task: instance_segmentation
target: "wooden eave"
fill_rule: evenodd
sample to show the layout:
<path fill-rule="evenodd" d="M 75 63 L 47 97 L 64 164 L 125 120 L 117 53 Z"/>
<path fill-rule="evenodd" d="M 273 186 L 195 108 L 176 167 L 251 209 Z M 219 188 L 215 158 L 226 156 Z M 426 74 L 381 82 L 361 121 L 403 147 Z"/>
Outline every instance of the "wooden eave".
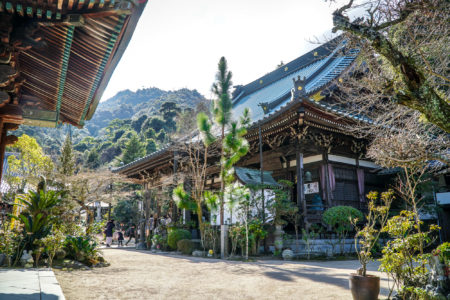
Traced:
<path fill-rule="evenodd" d="M 29 105 L 47 111 L 54 111 L 56 117 L 50 120 L 35 119 L 39 121 L 53 122 L 55 127 L 58 123 L 65 122 L 80 127 L 84 125 L 85 120 L 89 120 L 93 115 L 106 86 L 114 70 L 125 50 L 146 4 L 146 0 L 136 2 L 108 0 L 55 0 L 44 2 L 40 1 L 36 2 L 13 0 L 0 0 L 0 14 L 13 20 L 11 24 L 37 24 L 37 31 L 33 32 L 32 38 L 39 37 L 41 41 L 31 41 L 32 47 L 18 50 L 14 50 L 13 61 L 15 67 L 24 81 L 18 93 L 11 96 L 20 105 Z M 34 120 L 32 116 L 27 116 L 30 120 Z"/>
<path fill-rule="evenodd" d="M 167 151 L 159 153 L 161 154 L 150 159 L 143 158 L 141 163 L 134 162 L 129 166 L 124 166 L 122 170 L 118 170 L 118 172 L 128 176 L 136 175 L 137 176 L 144 174 L 148 170 L 152 170 L 163 167 L 168 167 L 168 165 L 173 159 L 173 153 L 171 150 L 167 150 Z"/>

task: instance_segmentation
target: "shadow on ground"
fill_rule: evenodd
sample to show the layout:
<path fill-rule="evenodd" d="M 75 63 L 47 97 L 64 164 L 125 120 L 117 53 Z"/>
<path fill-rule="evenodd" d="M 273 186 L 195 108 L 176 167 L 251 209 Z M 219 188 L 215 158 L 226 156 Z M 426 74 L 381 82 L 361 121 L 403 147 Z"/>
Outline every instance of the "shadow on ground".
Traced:
<path fill-rule="evenodd" d="M 57 296 L 52 294 L 41 293 L 23 294 L 4 293 L 0 293 L 0 299 L 3 300 L 45 300 L 57 300 L 61 299 Z"/>
<path fill-rule="evenodd" d="M 252 262 L 245 262 L 248 265 L 252 265 L 258 268 L 261 274 L 273 279 L 286 282 L 291 282 L 298 278 L 304 278 L 312 281 L 319 282 L 347 289 L 349 288 L 348 276 L 359 267 L 359 263 L 355 260 L 341 261 L 294 261 L 272 260 L 259 260 Z M 156 255 L 186 261 L 193 263 L 202 263 L 213 264 L 222 263 L 233 267 L 230 272 L 238 274 L 252 274 L 253 271 L 239 267 L 243 262 L 238 260 L 224 260 L 211 258 L 184 256 L 170 253 L 153 253 L 147 250 L 137 250 L 133 248 L 108 248 L 107 251 L 122 250 L 136 252 L 149 255 Z M 381 287 L 380 292 L 381 295 L 386 295 L 389 293 L 388 289 Z M 377 267 L 373 265 L 369 267 L 369 271 L 376 271 Z M 330 269 L 338 270 L 337 273 L 329 274 Z M 288 264 L 291 269 L 280 267 Z M 381 278 L 381 281 L 387 282 L 387 278 Z"/>

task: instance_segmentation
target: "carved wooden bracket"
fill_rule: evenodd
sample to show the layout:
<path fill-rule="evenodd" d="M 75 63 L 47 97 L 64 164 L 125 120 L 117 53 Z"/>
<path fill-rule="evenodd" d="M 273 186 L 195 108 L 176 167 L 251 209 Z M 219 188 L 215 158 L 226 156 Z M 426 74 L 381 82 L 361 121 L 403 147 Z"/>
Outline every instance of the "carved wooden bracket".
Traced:
<path fill-rule="evenodd" d="M 280 133 L 273 136 L 267 137 L 264 138 L 263 142 L 267 144 L 271 149 L 275 149 L 280 147 L 287 137 L 287 135 L 283 134 Z"/>
<path fill-rule="evenodd" d="M 306 140 L 308 136 L 308 130 L 309 126 L 306 126 L 299 129 L 295 127 L 290 127 L 290 137 L 292 138 L 296 138 L 298 142 L 300 142 Z"/>
<path fill-rule="evenodd" d="M 327 149 L 327 152 L 330 153 L 333 144 L 334 136 L 331 134 L 317 133 L 312 136 L 317 146 Z"/>
<path fill-rule="evenodd" d="M 259 140 L 256 140 L 252 142 L 249 142 L 249 149 L 248 154 L 252 155 L 256 154 L 259 150 Z"/>
<path fill-rule="evenodd" d="M 356 154 L 358 154 L 358 157 L 361 158 L 363 156 L 365 147 L 366 147 L 365 143 L 362 141 L 352 140 L 351 151 Z"/>

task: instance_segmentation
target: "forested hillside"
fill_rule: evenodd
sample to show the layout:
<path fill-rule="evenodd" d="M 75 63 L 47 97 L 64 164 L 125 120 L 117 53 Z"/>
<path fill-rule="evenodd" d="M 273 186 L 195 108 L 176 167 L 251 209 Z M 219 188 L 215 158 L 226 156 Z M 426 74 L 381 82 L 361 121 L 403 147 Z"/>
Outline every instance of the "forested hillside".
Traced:
<path fill-rule="evenodd" d="M 15 134 L 19 136 L 24 133 L 35 138 L 47 154 L 53 156 L 58 155 L 67 134 L 71 134 L 74 147 L 77 157 L 78 164 L 90 168 L 97 168 L 103 165 L 109 165 L 116 166 L 128 163 L 138 158 L 155 151 L 175 137 L 195 127 L 195 113 L 199 111 L 208 111 L 209 105 L 207 100 L 195 90 L 182 89 L 174 91 L 166 91 L 155 88 L 148 88 L 133 92 L 129 90 L 122 91 L 100 104 L 92 120 L 88 121 L 84 129 L 78 129 L 65 125 L 58 128 L 41 128 L 29 126 L 22 126 Z"/>
<path fill-rule="evenodd" d="M 198 103 L 205 100 L 203 96 L 195 90 L 183 89 L 172 91 L 164 91 L 157 88 L 148 88 L 138 90 L 134 92 L 127 90 L 119 92 L 113 97 L 105 101 L 100 103 L 94 116 L 85 126 L 93 136 L 97 135 L 99 130 L 105 127 L 114 119 L 133 119 L 138 118 L 143 115 L 151 116 L 156 114 L 160 109 L 162 104 L 166 102 L 172 102 L 178 105 L 182 110 L 185 108 L 195 108 Z"/>

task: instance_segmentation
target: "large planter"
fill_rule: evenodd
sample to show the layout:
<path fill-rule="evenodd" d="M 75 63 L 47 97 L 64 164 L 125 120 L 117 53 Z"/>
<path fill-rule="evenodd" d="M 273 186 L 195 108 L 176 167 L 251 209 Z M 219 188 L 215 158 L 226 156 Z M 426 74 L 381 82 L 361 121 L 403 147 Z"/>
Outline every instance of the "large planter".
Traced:
<path fill-rule="evenodd" d="M 355 274 L 350 274 L 349 279 L 349 286 L 354 300 L 377 300 L 379 295 L 380 287 L 380 278 L 376 276 L 370 275 L 363 276 Z"/>
<path fill-rule="evenodd" d="M 276 228 L 274 232 L 274 245 L 276 249 L 276 250 L 281 251 L 283 247 L 283 236 L 284 232 L 282 229 L 282 225 L 275 225 Z"/>

